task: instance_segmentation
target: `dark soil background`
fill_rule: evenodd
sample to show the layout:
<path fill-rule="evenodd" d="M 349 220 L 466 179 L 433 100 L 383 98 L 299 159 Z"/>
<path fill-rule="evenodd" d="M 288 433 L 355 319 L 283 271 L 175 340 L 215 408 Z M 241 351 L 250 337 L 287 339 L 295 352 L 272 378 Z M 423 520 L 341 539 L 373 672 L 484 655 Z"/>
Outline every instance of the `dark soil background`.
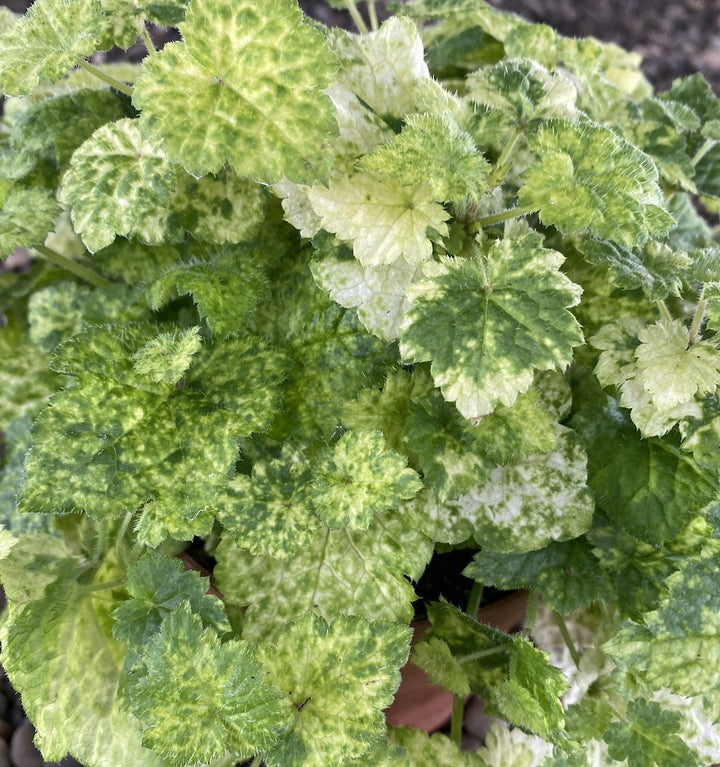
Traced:
<path fill-rule="evenodd" d="M 489 0 L 493 6 L 517 13 L 530 20 L 545 23 L 567 36 L 593 36 L 638 52 L 643 56 L 643 71 L 659 91 L 669 88 L 675 78 L 699 71 L 707 78 L 716 93 L 720 95 L 720 0 L 572 0 Z M 20 703 L 0 668 L 0 767 L 41 767 L 46 764 L 32 744 L 33 729 L 23 713 Z M 310 15 L 329 25 L 352 26 L 347 13 L 331 9 L 321 0 L 300 0 L 301 7 Z M 466 721 L 466 736 L 470 741 L 469 746 L 478 745 L 483 722 L 476 728 L 470 725 L 472 707 Z M 25 0 L 10 0 L 2 4 L 17 12 L 22 12 L 31 4 Z M 139 58 L 145 51 L 141 45 L 130 52 L 130 58 Z M 69 759 L 63 761 L 62 767 L 73 767 L 78 763 Z M 163 33 L 158 33 L 158 43 L 168 39 Z M 128 56 L 119 52 L 111 58 Z M 386 15 L 379 9 L 381 18 Z"/>

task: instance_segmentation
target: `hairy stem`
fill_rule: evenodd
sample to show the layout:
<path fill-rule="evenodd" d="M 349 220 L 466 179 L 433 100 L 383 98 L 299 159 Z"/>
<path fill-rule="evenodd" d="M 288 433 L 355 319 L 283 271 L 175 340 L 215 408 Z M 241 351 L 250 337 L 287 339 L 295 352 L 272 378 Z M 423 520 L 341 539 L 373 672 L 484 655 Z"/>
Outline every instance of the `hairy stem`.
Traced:
<path fill-rule="evenodd" d="M 695 167 L 706 154 L 714 147 L 717 142 L 716 140 L 709 138 L 708 137 L 705 141 L 697 151 L 691 160 L 692 167 Z"/>
<path fill-rule="evenodd" d="M 536 617 L 539 600 L 539 592 L 535 590 L 531 590 L 529 593 L 525 624 L 522 634 L 526 637 L 530 637 L 532 634 Z"/>
<path fill-rule="evenodd" d="M 376 4 L 375 0 L 368 0 L 368 13 L 370 21 L 372 31 L 377 31 L 379 28 L 379 24 L 376 9 Z"/>
<path fill-rule="evenodd" d="M 480 603 L 482 599 L 484 587 L 481 582 L 475 581 L 470 593 L 468 600 L 467 610 L 467 614 L 476 619 L 479 609 Z"/>
<path fill-rule="evenodd" d="M 94 65 L 82 59 L 78 61 L 78 66 L 104 82 L 106 84 L 122 93 L 129 96 L 133 96 L 133 90 L 131 86 L 113 77 Z"/>
<path fill-rule="evenodd" d="M 262 763 L 263 758 L 262 755 L 257 755 L 253 760 L 251 767 L 259 767 Z"/>
<path fill-rule="evenodd" d="M 72 260 L 44 245 L 37 245 L 33 249 L 49 262 L 67 271 L 97 287 L 106 288 L 113 284 L 104 278 L 93 270 L 76 261 Z"/>
<path fill-rule="evenodd" d="M 362 34 L 367 34 L 369 30 L 358 10 L 354 0 L 345 0 L 346 6 L 358 31 Z"/>
<path fill-rule="evenodd" d="M 657 303 L 658 308 L 664 320 L 668 322 L 672 321 L 672 316 L 664 300 L 658 300 Z"/>
<path fill-rule="evenodd" d="M 157 52 L 157 50 L 154 44 L 147 28 L 145 24 L 143 24 L 141 34 L 147 50 L 148 54 L 153 54 Z"/>
<path fill-rule="evenodd" d="M 517 207 L 503 211 L 499 213 L 479 218 L 475 223 L 480 227 L 484 227 L 493 225 L 535 212 L 535 208 L 531 206 L 527 206 L 523 207 Z"/>
<path fill-rule="evenodd" d="M 703 284 L 700 293 L 698 303 L 692 322 L 689 332 L 689 337 L 690 343 L 697 343 L 700 339 L 700 328 L 704 319 L 707 306 L 707 302 L 705 298 L 705 284 Z"/>
<path fill-rule="evenodd" d="M 571 655 L 573 661 L 577 667 L 579 667 L 580 661 L 580 656 L 573 642 L 566 624 L 561 615 L 556 612 L 552 612 L 563 639 Z"/>
<path fill-rule="evenodd" d="M 523 133 L 522 128 L 518 127 L 512 133 L 501 152 L 497 160 L 493 169 L 488 176 L 488 184 L 491 189 L 495 188 L 504 178 L 510 166 L 508 159 L 518 140 Z"/>

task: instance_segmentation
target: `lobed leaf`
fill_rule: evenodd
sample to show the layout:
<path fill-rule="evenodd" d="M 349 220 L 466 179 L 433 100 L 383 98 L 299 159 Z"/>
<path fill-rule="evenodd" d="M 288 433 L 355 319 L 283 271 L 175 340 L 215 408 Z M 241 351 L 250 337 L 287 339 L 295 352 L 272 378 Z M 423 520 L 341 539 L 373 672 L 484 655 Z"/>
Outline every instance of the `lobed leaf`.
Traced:
<path fill-rule="evenodd" d="M 390 736 L 394 742 L 402 746 L 408 752 L 411 767 L 487 767 L 487 764 L 479 754 L 471 751 L 462 751 L 448 735 L 438 732 L 430 734 L 425 731 L 406 727 L 392 729 Z"/>
<path fill-rule="evenodd" d="M 546 370 L 566 367 L 572 356 L 572 347 L 582 342 L 581 329 L 568 308 L 579 302 L 580 289 L 558 270 L 563 258 L 558 252 L 542 248 L 539 235 L 530 234 L 514 239 L 507 239 L 494 243 L 487 252 L 470 259 L 447 258 L 426 268 L 427 279 L 409 289 L 412 306 L 401 329 L 400 349 L 403 360 L 417 362 L 431 361 L 433 378 L 447 400 L 455 402 L 460 412 L 467 418 L 476 418 L 491 413 L 498 404 L 509 406 L 532 384 L 534 370 Z"/>
<path fill-rule="evenodd" d="M 5 258 L 11 254 L 16 247 L 32 248 L 44 244 L 47 235 L 54 230 L 56 220 L 61 212 L 53 194 L 50 190 L 33 187 L 25 188 L 16 186 L 11 188 L 5 197 L 0 212 L 0 258 Z M 28 217 L 28 211 L 33 211 L 33 215 Z"/>
<path fill-rule="evenodd" d="M 410 628 L 379 620 L 371 621 L 356 616 L 341 616 L 329 623 L 313 614 L 288 626 L 272 643 L 258 646 L 258 655 L 269 677 L 284 693 L 283 710 L 290 723 L 265 759 L 269 767 L 280 767 L 290 763 L 303 767 L 324 767 L 329 764 L 342 764 L 348 759 L 362 756 L 383 736 L 386 727 L 383 709 L 389 705 L 400 682 L 400 668 L 407 659 L 410 642 Z"/>
<path fill-rule="evenodd" d="M 141 127 L 150 139 L 162 142 L 169 156 L 195 177 L 218 172 L 227 164 L 240 176 L 250 176 L 264 183 L 274 183 L 284 176 L 300 183 L 326 178 L 332 156 L 327 150 L 337 130 L 331 102 L 322 91 L 333 75 L 333 60 L 320 33 L 303 21 L 303 15 L 293 0 L 280 0 L 260 9 L 250 0 L 193 0 L 180 27 L 183 41 L 165 46 L 161 52 L 144 60 L 143 73 L 135 85 L 133 101 L 141 113 Z"/>

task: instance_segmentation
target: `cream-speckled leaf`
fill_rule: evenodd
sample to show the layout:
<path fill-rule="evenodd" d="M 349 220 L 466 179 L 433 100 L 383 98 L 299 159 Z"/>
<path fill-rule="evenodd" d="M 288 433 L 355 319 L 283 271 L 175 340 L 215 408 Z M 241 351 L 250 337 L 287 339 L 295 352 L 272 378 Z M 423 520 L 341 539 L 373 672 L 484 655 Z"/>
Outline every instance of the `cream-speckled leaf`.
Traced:
<path fill-rule="evenodd" d="M 405 292 L 408 286 L 423 277 L 422 266 L 408 263 L 403 257 L 390 264 L 377 266 L 363 266 L 357 259 L 337 257 L 330 254 L 320 259 L 314 260 L 311 265 L 313 276 L 338 304 L 346 308 L 357 308 L 358 317 L 368 331 L 386 341 L 392 341 L 398 338 L 400 327 L 410 306 Z"/>
<path fill-rule="evenodd" d="M 317 616 L 309 615 L 284 629 L 274 641 L 259 646 L 258 655 L 269 678 L 283 693 L 283 710 L 290 723 L 275 747 L 266 754 L 265 760 L 269 767 L 284 767 L 291 764 L 300 767 L 322 767 L 345 764 L 347 760 L 364 755 L 383 735 L 386 727 L 383 709 L 389 705 L 400 682 L 400 669 L 408 657 L 411 633 L 408 627 L 380 620 L 370 621 L 360 617 L 340 616 L 329 624 Z"/>
<path fill-rule="evenodd" d="M 577 96 L 576 90 L 570 78 L 558 72 L 550 72 L 535 61 L 528 59 L 505 59 L 494 66 L 482 67 L 467 77 L 468 97 L 478 104 L 508 113 L 516 124 L 525 126 L 536 121 L 558 118 L 572 120 L 577 116 L 578 111 L 575 103 Z"/>
<path fill-rule="evenodd" d="M 533 380 L 534 370 L 562 369 L 571 361 L 573 347 L 583 341 L 580 327 L 568 309 L 578 303 L 581 289 L 558 270 L 564 258 L 557 252 L 543 248 L 539 235 L 533 234 L 495 242 L 486 254 L 478 253 L 474 259 L 446 259 L 426 266 L 427 279 L 409 289 L 412 306 L 401 329 L 400 348 L 403 360 L 418 362 L 432 361 L 431 374 L 447 400 L 455 402 L 463 416 L 474 418 L 488 414 L 499 404 L 512 405 L 518 394 L 528 389 Z"/>
<path fill-rule="evenodd" d="M 409 113 L 417 111 L 412 87 L 416 79 L 429 79 L 429 73 L 424 58 L 423 45 L 416 27 L 409 19 L 401 17 L 391 17 L 375 32 L 360 36 L 340 30 L 334 30 L 330 35 L 330 45 L 340 58 L 342 68 L 338 77 L 340 84 L 355 94 L 378 115 L 400 118 Z"/>
<path fill-rule="evenodd" d="M 31 93 L 41 81 L 55 82 L 61 79 L 79 60 L 95 52 L 109 22 L 98 0 L 36 0 L 25 15 L 14 24 L 0 38 L 0 91 L 12 96 Z"/>
<path fill-rule="evenodd" d="M 47 235 L 54 230 L 55 222 L 61 210 L 52 192 L 48 189 L 12 187 L 4 199 L 0 213 L 0 259 L 10 255 L 16 247 L 30 248 L 44 244 Z M 32 210 L 32 215 L 27 214 Z"/>
<path fill-rule="evenodd" d="M 425 183 L 429 185 L 434 199 L 440 201 L 460 200 L 467 196 L 477 197 L 487 190 L 487 177 L 491 166 L 478 150 L 469 134 L 461 130 L 449 114 L 417 114 L 408 116 L 401 134 L 360 159 L 359 167 L 367 172 L 392 176 L 398 179 L 403 186 L 419 186 Z"/>
<path fill-rule="evenodd" d="M 285 558 L 294 555 L 298 549 L 305 550 L 312 545 L 317 536 L 324 534 L 313 512 L 312 498 L 314 491 L 311 482 L 310 466 L 301 452 L 286 445 L 279 458 L 266 462 L 258 462 L 253 467 L 251 476 L 237 475 L 229 486 L 226 494 L 217 504 L 217 515 L 224 528 L 224 536 L 234 541 L 238 546 L 256 556 L 266 555 L 277 558 Z"/>
<path fill-rule="evenodd" d="M 367 531 L 343 530 L 339 531 L 321 530 L 316 533 L 312 542 L 283 563 L 282 569 L 278 568 L 276 560 L 268 556 L 255 557 L 241 550 L 227 538 L 223 539 L 216 553 L 218 561 L 215 571 L 216 583 L 230 605 L 249 605 L 245 616 L 244 635 L 250 642 L 271 638 L 282 632 L 283 623 L 313 609 L 330 621 L 340 614 L 359 614 L 365 617 L 406 623 L 412 619 L 414 591 L 408 579 L 416 580 L 423 571 L 432 553 L 432 541 L 420 532 L 416 510 L 409 508 L 376 517 Z"/>
<path fill-rule="evenodd" d="M 170 157 L 195 176 L 218 172 L 227 163 L 241 176 L 248 176 L 270 184 L 285 176 L 295 181 L 311 181 L 326 178 L 332 158 L 330 143 L 337 131 L 332 103 L 322 91 L 333 74 L 333 59 L 320 32 L 303 22 L 303 15 L 293 0 L 282 0 L 259 7 L 251 0 L 193 0 L 180 28 L 184 41 L 167 45 L 160 53 L 147 58 L 134 91 L 134 103 L 141 111 L 142 128 L 149 136 L 162 141 Z"/>
<path fill-rule="evenodd" d="M 484 758 L 472 751 L 462 751 L 449 736 L 441 732 L 436 732 L 431 735 L 427 731 L 405 727 L 400 727 L 391 731 L 390 736 L 393 742 L 397 743 L 407 751 L 410 761 L 410 767 L 489 767 Z"/>
<path fill-rule="evenodd" d="M 209 509 L 224 488 L 236 460 L 238 439 L 263 426 L 263 419 L 273 416 L 269 404 L 275 397 L 276 378 L 263 376 L 268 367 L 262 355 L 235 355 L 231 366 L 215 366 L 215 378 L 194 379 L 191 367 L 183 389 L 171 383 L 155 382 L 134 370 L 135 354 L 159 334 L 157 327 L 137 326 L 121 330 L 111 327 L 93 327 L 62 344 L 55 368 L 76 376 L 77 385 L 58 393 L 35 423 L 33 445 L 26 462 L 26 478 L 22 491 L 21 508 L 34 511 L 82 511 L 99 518 L 125 514 L 129 509 L 146 508 L 139 529 L 140 539 L 154 546 L 161 542 L 164 532 L 181 539 L 208 533 L 213 522 Z M 206 354 L 198 354 L 198 365 L 204 365 L 213 350 Z M 257 400 L 254 408 L 245 408 L 246 397 Z M 237 397 L 238 378 L 243 381 L 243 392 Z"/>
<path fill-rule="evenodd" d="M 284 178 L 271 187 L 274 193 L 281 198 L 285 220 L 297 229 L 302 237 L 310 239 L 316 235 L 321 229 L 321 219 L 314 211 L 307 195 L 308 186 L 297 184 Z"/>
<path fill-rule="evenodd" d="M 264 681 L 263 669 L 244 642 L 233 640 L 222 643 L 214 630 L 204 627 L 200 617 L 193 613 L 188 603 L 183 603 L 163 619 L 159 632 L 150 638 L 142 657 L 142 668 L 131 676 L 128 686 L 129 707 L 140 721 L 144 743 L 177 767 L 198 763 L 209 763 L 230 751 L 240 759 L 273 746 L 282 727 L 287 724 L 289 717 L 281 709 L 280 693 Z M 198 716 L 198 711 L 208 712 L 209 716 Z"/>
<path fill-rule="evenodd" d="M 518 463 L 493 469 L 488 482 L 477 486 L 454 502 L 463 517 L 469 520 L 474 530 L 474 536 L 481 546 L 497 551 L 518 553 L 540 549 L 552 541 L 568 540 L 583 534 L 590 526 L 594 510 L 594 500 L 587 483 L 587 455 L 570 430 L 559 427 L 558 446 L 553 452 L 540 454 L 526 458 Z"/>
<path fill-rule="evenodd" d="M 22 536 L 9 551 L 9 557 L 0 562 L 0 574 L 10 602 L 2 628 L 2 664 L 15 687 L 23 696 L 23 706 L 39 732 L 35 740 L 47 760 L 60 761 L 69 752 L 84 763 L 102 767 L 160 767 L 163 763 L 156 755 L 142 747 L 137 721 L 120 707 L 116 697 L 124 646 L 113 640 L 102 617 L 110 598 L 107 591 L 99 593 L 82 589 L 73 578 L 82 561 L 69 555 L 62 541 L 55 537 Z"/>
<path fill-rule="evenodd" d="M 74 226 L 91 252 L 109 246 L 117 235 L 134 236 L 148 242 L 162 242 L 165 227 L 163 217 L 157 218 L 158 210 L 162 211 L 168 204 L 178 177 L 178 170 L 170 161 L 159 142 L 145 140 L 141 137 L 138 120 L 126 118 L 99 128 L 74 154 L 61 188 L 62 197 L 70 207 Z"/>
<path fill-rule="evenodd" d="M 401 257 L 413 264 L 429 259 L 432 252 L 432 244 L 428 234 L 433 231 L 442 235 L 448 234 L 446 222 L 450 215 L 434 200 L 428 184 L 406 187 L 397 179 L 390 177 L 375 177 L 369 174 L 359 173 L 352 177 L 332 180 L 328 188 L 316 186 L 308 190 L 308 196 L 315 212 L 320 216 L 323 228 L 337 235 L 341 240 L 352 243 L 355 256 L 365 267 L 391 264 Z"/>
<path fill-rule="evenodd" d="M 658 182 L 658 171 L 649 156 L 607 128 L 593 125 L 576 125 L 564 120 L 556 120 L 543 125 L 529 139 L 530 147 L 540 158 L 522 176 L 524 184 L 519 191 L 519 205 L 537 210 L 543 223 L 557 227 L 563 233 L 590 232 L 598 237 L 632 247 L 654 235 L 662 235 L 673 225 L 673 217 L 663 209 L 663 197 Z"/>
<path fill-rule="evenodd" d="M 333 447 L 324 449 L 317 455 L 312 470 L 312 502 L 314 510 L 328 527 L 335 530 L 345 528 L 367 530 L 374 515 L 400 506 L 403 501 L 411 499 L 422 487 L 422 483 L 416 472 L 407 467 L 407 457 L 388 449 L 381 431 L 351 431 L 345 433 Z"/>
<path fill-rule="evenodd" d="M 262 186 L 248 178 L 241 178 L 227 168 L 213 176 L 206 176 L 198 179 L 188 176 L 186 182 L 172 200 L 172 225 L 187 230 L 196 239 L 215 244 L 237 243 L 249 240 L 261 225 L 267 204 L 267 196 Z"/>

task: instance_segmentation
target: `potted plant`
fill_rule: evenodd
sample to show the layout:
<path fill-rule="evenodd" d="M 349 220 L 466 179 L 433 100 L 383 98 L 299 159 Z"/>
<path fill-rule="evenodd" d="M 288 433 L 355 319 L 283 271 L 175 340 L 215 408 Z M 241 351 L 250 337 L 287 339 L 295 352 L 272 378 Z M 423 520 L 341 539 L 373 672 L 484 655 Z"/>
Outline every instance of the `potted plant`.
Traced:
<path fill-rule="evenodd" d="M 24 247 L 34 255 L 30 267 L 0 276 L 0 425 L 4 433 L 0 577 L 9 599 L 0 634 L 3 666 L 21 694 L 46 760 L 72 754 L 88 767 L 230 765 L 247 758 L 254 765 L 586 764 L 701 765 L 718 753 L 711 724 L 720 716 L 718 535 L 720 258 L 709 217 L 720 201 L 720 103 L 699 74 L 654 94 L 632 53 L 591 39 L 570 39 L 474 0 L 415 0 L 380 25 L 372 1 L 365 16 L 348 0 L 358 31 L 331 30 L 304 17 L 294 0 L 128 0 L 37 0 L 24 17 L 1 14 L 0 82 L 5 98 L 0 171 L 0 256 Z M 465 550 L 472 591 L 459 606 L 439 597 L 426 608 L 431 625 L 413 649 L 413 662 L 455 697 L 452 737 L 387 726 L 383 711 L 392 702 L 410 646 L 415 584 L 439 551 Z M 525 627 L 513 635 L 475 620 L 482 585 L 529 592 Z M 494 729 L 483 750 L 463 755 L 458 748 L 462 702 L 472 692 L 513 730 Z M 140 35 L 149 52 L 140 64 L 102 64 L 95 52 L 129 45 Z M 147 24 L 178 27 L 182 38 L 156 51 Z M 208 564 L 215 584 L 183 566 L 179 553 Z"/>

